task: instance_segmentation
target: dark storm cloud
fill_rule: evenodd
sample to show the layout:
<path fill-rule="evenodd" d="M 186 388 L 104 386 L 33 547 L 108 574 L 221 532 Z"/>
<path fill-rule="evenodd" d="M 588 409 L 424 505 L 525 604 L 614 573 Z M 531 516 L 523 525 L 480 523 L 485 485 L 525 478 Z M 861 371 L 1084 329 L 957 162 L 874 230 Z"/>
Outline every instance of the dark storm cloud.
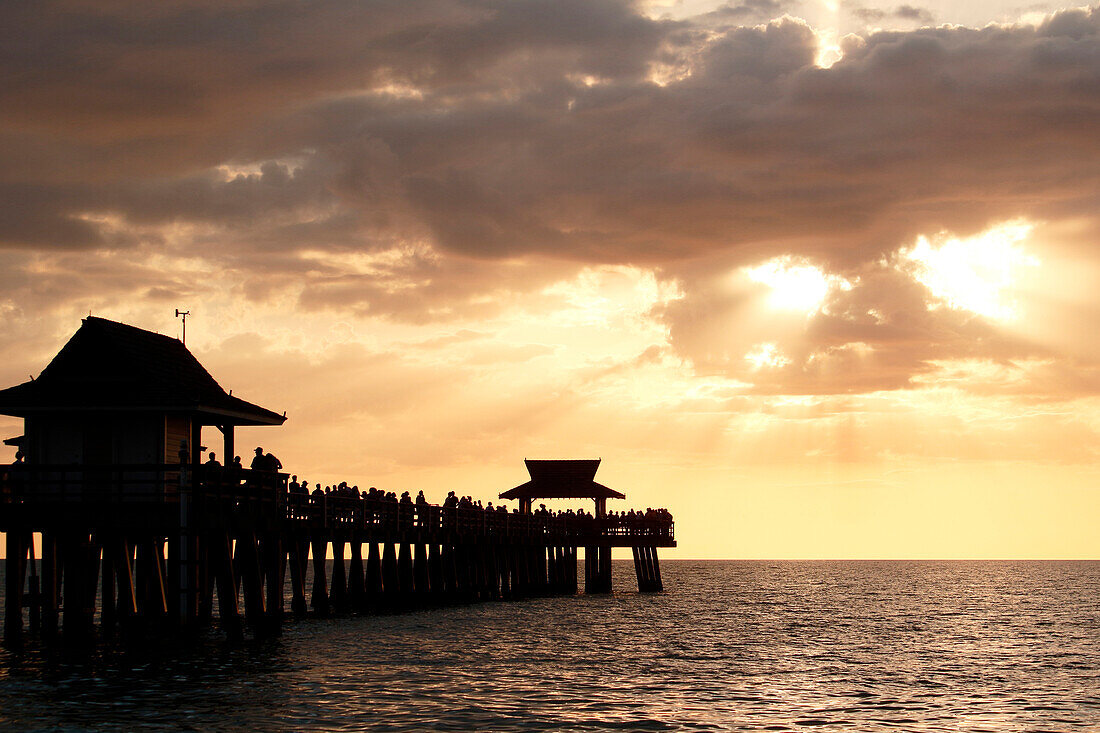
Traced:
<path fill-rule="evenodd" d="M 719 330 L 714 314 L 729 310 L 708 284 L 717 266 L 730 270 L 779 254 L 804 255 L 833 273 L 861 273 L 920 232 L 974 232 L 997 220 L 1021 216 L 1092 219 L 1100 186 L 1100 11 L 1066 11 L 1037 27 L 929 28 L 846 39 L 844 58 L 829 69 L 814 66 L 819 41 L 810 27 L 791 19 L 747 27 L 793 6 L 755 0 L 682 22 L 649 19 L 631 2 L 615 0 L 159 3 L 142 6 L 74 1 L 0 6 L 0 244 L 9 259 L 25 251 L 128 251 L 204 258 L 222 271 L 241 271 L 240 292 L 253 300 L 298 287 L 299 305 L 421 322 L 496 312 L 587 263 L 644 263 L 681 282 L 686 297 L 665 312 L 677 350 L 706 370 L 735 372 L 743 351 L 702 338 Z M 893 285 L 879 289 L 863 284 L 848 316 L 814 323 L 810 349 L 851 360 L 845 345 L 856 338 L 874 347 L 874 379 L 836 382 L 830 389 L 903 386 L 940 357 L 1029 354 L 943 312 L 927 314 L 927 292 L 915 292 L 889 327 L 861 323 L 871 301 L 880 312 L 901 292 Z M 397 250 L 430 253 L 366 272 L 330 256 Z M 189 285 L 150 282 L 147 297 L 167 297 Z M 893 15 L 926 23 L 927 11 L 902 4 Z M 114 279 L 102 287 L 131 292 Z"/>

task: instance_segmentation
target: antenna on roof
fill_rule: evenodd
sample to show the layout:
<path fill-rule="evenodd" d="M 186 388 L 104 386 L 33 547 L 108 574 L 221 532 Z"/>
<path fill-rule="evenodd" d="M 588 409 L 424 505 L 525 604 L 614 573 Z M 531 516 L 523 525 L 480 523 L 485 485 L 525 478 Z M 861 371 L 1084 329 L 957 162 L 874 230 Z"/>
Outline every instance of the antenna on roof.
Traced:
<path fill-rule="evenodd" d="M 186 346 L 186 319 L 188 315 L 190 315 L 189 311 L 181 311 L 177 308 L 175 311 L 175 316 L 178 318 L 182 318 L 183 329 L 182 332 L 182 343 Z"/>

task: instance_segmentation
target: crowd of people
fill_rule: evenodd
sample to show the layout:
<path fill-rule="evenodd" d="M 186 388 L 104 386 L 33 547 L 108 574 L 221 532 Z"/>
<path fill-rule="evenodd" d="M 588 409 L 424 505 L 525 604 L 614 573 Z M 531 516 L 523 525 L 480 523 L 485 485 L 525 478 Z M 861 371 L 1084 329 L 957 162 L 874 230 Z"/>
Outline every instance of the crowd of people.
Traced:
<path fill-rule="evenodd" d="M 425 509 L 431 505 L 421 490 L 414 498 L 408 490 L 399 495 L 393 491 L 384 491 L 373 487 L 363 490 L 344 481 L 334 485 L 323 485 L 319 482 L 312 486 L 308 480 L 299 480 L 298 475 L 291 475 L 284 485 L 287 494 L 297 497 L 308 497 L 308 501 L 298 500 L 297 505 L 314 504 L 322 498 L 339 502 L 365 501 L 376 507 L 397 507 L 397 516 L 410 521 L 414 514 L 406 508 Z M 267 485 L 283 467 L 281 461 L 270 452 L 265 453 L 262 447 L 257 447 L 250 468 L 252 473 L 247 477 L 242 472 L 241 458 L 237 456 L 229 467 L 223 468 L 212 451 L 204 466 L 207 480 L 234 483 L 233 475 L 237 476 L 236 483 L 243 481 Z M 441 504 L 442 510 L 472 510 L 485 513 L 508 514 L 521 514 L 520 508 L 515 507 L 510 510 L 503 503 L 495 505 L 491 501 L 486 503 L 467 495 L 459 496 L 451 490 Z M 643 522 L 672 522 L 672 514 L 665 508 L 648 508 L 644 510 L 610 511 L 602 518 L 610 524 L 627 526 Z M 594 514 L 583 509 L 552 510 L 541 504 L 531 513 L 535 516 L 550 519 L 595 519 Z"/>

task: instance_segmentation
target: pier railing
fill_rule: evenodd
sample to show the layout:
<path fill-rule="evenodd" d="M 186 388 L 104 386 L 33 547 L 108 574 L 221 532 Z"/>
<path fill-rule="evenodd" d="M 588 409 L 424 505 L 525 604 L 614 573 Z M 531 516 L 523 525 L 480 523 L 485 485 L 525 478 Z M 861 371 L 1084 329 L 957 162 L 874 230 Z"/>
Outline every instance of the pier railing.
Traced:
<path fill-rule="evenodd" d="M 322 529 L 429 540 L 444 535 L 476 541 L 509 541 L 518 539 L 578 546 L 589 544 L 642 544 L 672 545 L 676 541 L 672 519 L 637 516 L 594 517 L 585 515 L 527 514 L 495 508 L 453 507 L 338 494 L 288 494 L 287 474 L 228 468 L 198 471 L 197 482 L 190 467 L 176 464 L 44 465 L 4 467 L 0 476 L 0 527 L 17 513 L 23 516 L 64 513 L 77 518 L 123 512 L 130 517 L 144 512 L 163 521 L 176 521 L 181 496 L 188 496 L 195 510 L 209 517 L 243 515 L 265 517 L 291 531 Z"/>

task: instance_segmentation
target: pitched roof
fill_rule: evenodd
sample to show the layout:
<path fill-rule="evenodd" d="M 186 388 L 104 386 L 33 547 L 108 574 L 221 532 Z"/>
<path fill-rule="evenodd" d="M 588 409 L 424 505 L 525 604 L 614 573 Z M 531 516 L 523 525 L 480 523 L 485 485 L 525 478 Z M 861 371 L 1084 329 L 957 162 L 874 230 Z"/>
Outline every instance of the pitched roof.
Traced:
<path fill-rule="evenodd" d="M 595 474 L 600 464 L 600 459 L 546 460 L 524 459 L 531 480 L 499 495 L 499 499 L 572 498 L 613 498 L 624 499 L 625 495 L 594 481 Z"/>
<path fill-rule="evenodd" d="M 255 425 L 278 425 L 286 421 L 284 416 L 227 394 L 179 340 L 120 323 L 89 316 L 37 379 L 0 391 L 0 414 L 24 417 L 30 414 L 69 411 L 141 410 L 188 412 L 214 424 Z"/>

